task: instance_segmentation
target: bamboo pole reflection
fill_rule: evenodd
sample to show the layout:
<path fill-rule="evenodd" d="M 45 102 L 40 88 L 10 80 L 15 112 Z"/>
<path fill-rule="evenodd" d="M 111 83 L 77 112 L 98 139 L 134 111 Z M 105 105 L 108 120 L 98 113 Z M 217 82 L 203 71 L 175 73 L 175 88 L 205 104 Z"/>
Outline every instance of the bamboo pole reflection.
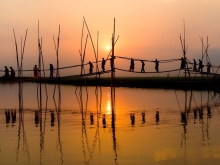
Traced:
<path fill-rule="evenodd" d="M 24 44 L 22 44 L 22 36 L 21 39 L 21 54 L 20 63 L 19 60 L 19 55 L 17 45 L 16 37 L 14 29 L 13 29 L 15 45 L 16 49 L 17 68 L 18 72 L 18 91 L 19 109 L 19 116 L 18 133 L 18 140 L 16 156 L 16 162 L 18 163 L 19 154 L 21 139 L 23 140 L 23 153 L 26 154 L 27 154 L 27 161 L 30 162 L 30 156 L 27 141 L 25 133 L 24 124 L 24 119 L 23 102 L 23 83 L 21 78 L 23 75 L 22 71 L 23 61 L 24 52 L 26 40 L 27 34 L 27 29 L 26 32 L 25 37 Z M 12 115 L 15 117 L 17 116 Z"/>

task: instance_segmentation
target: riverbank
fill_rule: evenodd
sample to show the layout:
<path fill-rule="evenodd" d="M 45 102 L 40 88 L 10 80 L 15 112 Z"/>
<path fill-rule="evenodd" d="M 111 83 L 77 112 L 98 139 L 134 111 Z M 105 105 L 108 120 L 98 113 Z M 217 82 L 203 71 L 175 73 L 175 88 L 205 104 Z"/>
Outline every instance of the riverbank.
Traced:
<path fill-rule="evenodd" d="M 115 78 L 115 87 L 122 87 L 143 88 L 152 88 L 169 89 L 198 90 L 211 90 L 220 91 L 220 77 L 212 78 L 214 77 L 193 77 L 189 78 L 181 77 L 119 77 Z M 91 86 L 105 86 L 110 87 L 111 85 L 111 78 L 103 78 L 97 79 L 94 77 L 85 78 L 81 79 L 77 78 L 69 78 L 51 79 L 38 79 L 36 80 L 31 77 L 23 77 L 22 80 L 24 82 L 31 82 L 53 84 L 57 83 L 67 85 L 86 86 L 84 85 Z M 0 79 L 1 82 L 5 82 L 3 78 Z M 15 80 L 18 81 L 18 79 Z"/>

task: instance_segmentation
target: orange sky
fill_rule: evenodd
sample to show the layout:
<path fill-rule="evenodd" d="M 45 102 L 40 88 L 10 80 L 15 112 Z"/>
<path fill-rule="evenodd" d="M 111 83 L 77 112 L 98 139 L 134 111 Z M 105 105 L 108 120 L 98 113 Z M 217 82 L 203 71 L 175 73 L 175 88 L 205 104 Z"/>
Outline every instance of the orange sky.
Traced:
<path fill-rule="evenodd" d="M 24 39 L 26 29 L 28 29 L 28 33 L 24 57 L 24 69 L 32 69 L 34 65 L 38 63 L 37 30 L 38 19 L 40 22 L 40 36 L 43 40 L 43 52 L 46 68 L 48 68 L 50 63 L 56 64 L 56 56 L 53 41 L 53 36 L 57 37 L 59 24 L 61 28 L 59 56 L 60 54 L 60 66 L 67 66 L 79 64 L 80 60 L 79 54 L 83 17 L 85 17 L 91 33 L 96 48 L 97 46 L 97 33 L 99 30 L 99 59 L 107 56 L 109 52 L 105 48 L 110 45 L 113 28 L 113 19 L 116 18 L 116 36 L 120 36 L 115 48 L 115 55 L 147 60 L 181 58 L 182 52 L 179 37 L 181 32 L 183 35 L 183 19 L 185 19 L 186 27 L 186 43 L 188 46 L 187 57 L 192 61 L 193 57 L 197 59 L 201 58 L 201 44 L 199 36 L 206 38 L 208 35 L 210 44 L 209 51 L 209 55 L 213 65 L 219 65 L 220 43 L 220 24 L 219 20 L 220 16 L 220 0 L 137 0 L 139 1 L 129 0 L 125 1 L 121 0 L 107 0 L 103 1 L 99 0 L 78 0 L 74 1 L 70 0 L 60 1 L 56 0 L 52 1 L 24 1 L 26 0 L 15 1 L 1 0 L 0 5 L 0 57 L 1 55 L 0 65 L 3 71 L 4 65 L 16 67 L 16 58 L 13 33 L 14 28 L 20 52 L 21 35 Z M 90 40 L 87 45 L 85 62 L 91 61 L 95 61 L 95 58 Z M 179 69 L 179 62 L 167 65 L 160 65 L 160 70 Z M 120 68 L 128 69 L 130 62 L 123 60 L 115 64 Z M 150 71 L 154 71 L 154 63 L 147 63 L 145 70 Z M 65 71 L 60 74 L 78 74 L 75 69 Z M 135 70 L 140 71 L 140 62 L 136 62 Z M 30 76 L 34 73 L 26 73 Z M 85 29 L 84 33 L 86 36 L 87 32 Z M 124 72 L 120 75 L 126 75 Z"/>

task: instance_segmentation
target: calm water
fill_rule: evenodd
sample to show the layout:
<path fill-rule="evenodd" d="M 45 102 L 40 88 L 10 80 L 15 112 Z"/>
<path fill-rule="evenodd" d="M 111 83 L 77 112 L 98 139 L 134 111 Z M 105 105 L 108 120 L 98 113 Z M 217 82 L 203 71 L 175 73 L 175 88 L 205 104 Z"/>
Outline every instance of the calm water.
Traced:
<path fill-rule="evenodd" d="M 214 92 L 202 91 L 183 92 L 185 91 L 124 88 L 116 88 L 115 109 L 115 117 L 112 116 L 111 103 L 110 88 L 102 88 L 88 87 L 88 100 L 87 102 L 86 88 L 82 88 L 82 98 L 80 94 L 80 87 L 76 91 L 76 86 L 61 86 L 61 100 L 58 99 L 58 90 L 56 90 L 54 101 L 53 97 L 54 85 L 47 85 L 48 101 L 46 98 L 45 86 L 42 84 L 42 104 L 38 103 L 39 85 L 32 83 L 25 83 L 23 86 L 23 104 L 19 109 L 18 84 L 0 84 L 0 164 L 8 165 L 19 164 L 26 164 L 37 165 L 42 164 L 67 165 L 71 164 L 108 165 L 131 165 L 160 164 L 166 165 L 197 164 L 201 165 L 210 164 L 215 165 L 219 164 L 220 158 L 220 124 L 219 95 L 214 96 Z M 187 117 L 186 122 L 181 122 L 181 113 L 187 110 Z M 157 111 L 159 111 L 159 119 L 157 122 L 155 116 Z M 9 113 L 8 118 L 5 113 L 6 109 Z M 11 115 L 12 111 L 16 116 Z"/>

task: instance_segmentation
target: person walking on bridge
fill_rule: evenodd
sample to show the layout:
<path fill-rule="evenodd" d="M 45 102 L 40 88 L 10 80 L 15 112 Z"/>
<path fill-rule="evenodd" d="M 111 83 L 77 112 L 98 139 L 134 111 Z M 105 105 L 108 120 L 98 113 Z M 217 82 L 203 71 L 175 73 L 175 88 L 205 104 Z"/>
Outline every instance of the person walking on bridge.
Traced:
<path fill-rule="evenodd" d="M 208 61 L 207 66 L 207 74 L 211 73 L 210 72 L 211 65 Z"/>
<path fill-rule="evenodd" d="M 195 59 L 193 59 L 193 71 L 197 71 L 197 67 L 196 66 L 197 64 Z"/>
<path fill-rule="evenodd" d="M 157 59 L 153 62 L 155 62 L 155 68 L 156 72 L 159 72 L 159 61 Z"/>
<path fill-rule="evenodd" d="M 5 78 L 4 76 L 5 80 L 8 80 L 9 78 L 9 68 L 8 70 L 7 66 L 5 66 Z"/>
<path fill-rule="evenodd" d="M 36 64 L 33 69 L 34 73 L 34 79 L 38 79 L 38 69 Z"/>
<path fill-rule="evenodd" d="M 11 73 L 10 77 L 13 82 L 15 79 L 15 72 L 13 68 L 11 67 L 10 66 Z"/>
<path fill-rule="evenodd" d="M 185 58 L 181 57 L 181 64 L 180 69 L 185 69 L 186 62 Z"/>
<path fill-rule="evenodd" d="M 50 77 L 48 78 L 53 78 L 54 76 L 53 75 L 55 70 L 52 64 L 50 64 L 50 69 L 49 67 L 50 71 Z"/>
<path fill-rule="evenodd" d="M 92 63 L 89 61 L 89 63 L 88 63 L 90 67 L 89 68 L 90 75 L 93 71 L 93 67 L 94 68 Z"/>
<path fill-rule="evenodd" d="M 130 64 L 130 71 L 133 72 L 134 71 L 134 67 L 135 63 L 134 65 L 134 61 L 135 60 L 131 59 Z"/>
<path fill-rule="evenodd" d="M 102 68 L 103 73 L 105 70 L 105 64 L 106 62 L 104 58 L 102 58 L 101 66 Z"/>
<path fill-rule="evenodd" d="M 204 67 L 202 62 L 203 61 L 199 59 L 199 64 L 198 71 L 203 72 L 203 67 Z"/>
<path fill-rule="evenodd" d="M 143 60 L 141 60 L 142 66 L 141 71 L 142 72 L 140 73 L 145 72 L 144 65 L 145 67 L 145 64 Z"/>

